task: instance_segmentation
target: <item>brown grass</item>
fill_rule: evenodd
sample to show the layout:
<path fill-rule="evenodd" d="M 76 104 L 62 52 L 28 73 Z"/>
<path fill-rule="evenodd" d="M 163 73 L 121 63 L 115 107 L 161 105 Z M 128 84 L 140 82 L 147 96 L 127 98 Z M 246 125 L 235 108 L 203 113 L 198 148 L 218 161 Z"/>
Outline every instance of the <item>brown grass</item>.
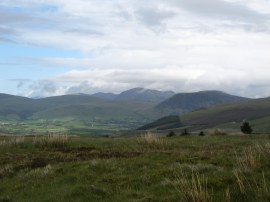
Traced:
<path fill-rule="evenodd" d="M 177 179 L 175 185 L 177 189 L 180 193 L 184 201 L 189 202 L 207 202 L 212 201 L 212 198 L 208 191 L 208 182 L 207 178 L 203 175 L 196 173 L 192 172 L 192 174 L 191 178 L 186 175 L 182 170 L 180 174 L 176 177 Z"/>
<path fill-rule="evenodd" d="M 264 171 L 262 174 L 260 179 L 259 177 L 259 180 L 254 178 L 248 179 L 243 171 L 239 170 L 235 170 L 234 172 L 234 176 L 235 176 L 237 184 L 241 194 L 244 195 L 248 196 L 248 195 L 250 192 L 258 196 L 265 197 L 265 196 L 269 196 L 269 190 L 268 185 L 265 178 Z"/>
<path fill-rule="evenodd" d="M 148 148 L 155 149 L 164 149 L 168 147 L 168 143 L 166 139 L 162 137 L 157 135 L 150 132 L 147 133 L 138 137 L 137 138 L 137 143 L 144 146 Z"/>
<path fill-rule="evenodd" d="M 52 134 L 50 134 L 46 136 L 35 136 L 35 138 L 33 140 L 33 144 L 38 147 L 47 148 L 45 147 L 60 148 L 58 147 L 62 148 L 67 146 L 70 139 L 68 135 Z"/>
<path fill-rule="evenodd" d="M 240 155 L 236 153 L 236 159 L 237 167 L 242 170 L 256 169 L 257 168 L 260 166 L 260 158 L 261 160 L 260 151 L 259 152 L 258 147 L 249 147 L 245 149 L 241 155 Z"/>
<path fill-rule="evenodd" d="M 228 133 L 221 129 L 212 129 L 208 131 L 208 134 L 211 136 L 223 136 L 228 135 Z"/>
<path fill-rule="evenodd" d="M 0 146 L 14 146 L 23 145 L 25 143 L 25 139 L 24 136 L 9 136 L 11 137 L 6 137 L 6 138 L 1 140 L 0 142 Z"/>

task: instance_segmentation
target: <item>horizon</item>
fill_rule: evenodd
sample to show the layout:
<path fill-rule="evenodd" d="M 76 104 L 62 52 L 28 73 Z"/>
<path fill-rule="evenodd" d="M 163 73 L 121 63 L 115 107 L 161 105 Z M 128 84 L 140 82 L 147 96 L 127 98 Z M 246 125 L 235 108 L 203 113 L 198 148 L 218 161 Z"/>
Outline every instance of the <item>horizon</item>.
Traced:
<path fill-rule="evenodd" d="M 204 0 L 200 1 L 192 0 L 170 0 L 166 1 L 158 0 L 141 1 L 135 0 L 126 1 L 70 0 L 68 3 L 62 0 L 37 1 L 31 0 L 1 0 L 0 5 L 0 66 L 1 70 L 0 85 L 0 92 L 27 97 L 46 97 L 77 93 L 92 94 L 99 92 L 119 93 L 142 85 L 147 89 L 156 89 L 161 91 L 188 92 L 195 92 L 209 90 L 218 90 L 234 95 L 252 98 L 263 98 L 269 96 L 270 88 L 270 59 L 268 55 L 270 51 L 270 2 L 262 0 Z"/>
<path fill-rule="evenodd" d="M 152 89 L 141 87 L 134 87 L 136 88 L 127 89 L 123 91 L 119 92 L 102 92 L 100 91 L 89 94 L 85 93 L 77 92 L 79 93 L 62 94 L 49 96 L 41 97 L 43 96 L 32 97 L 15 94 L 6 93 L 0 92 L 0 94 L 4 94 L 14 96 L 19 96 L 34 99 L 40 99 L 45 98 L 58 96 L 73 95 L 84 95 L 91 96 L 99 93 L 110 94 L 119 95 L 124 92 L 137 89 L 158 91 L 159 92 L 170 92 L 174 93 L 174 95 L 180 94 L 184 94 L 188 93 L 188 94 L 204 92 L 219 92 L 234 96 L 237 96 L 245 98 L 254 99 L 266 98 L 270 97 L 270 96 L 267 96 L 258 98 L 246 97 L 235 94 L 231 94 L 227 92 L 216 89 L 217 90 L 201 90 L 197 91 L 181 92 L 176 92 L 171 90 L 161 91 L 163 90 Z"/>

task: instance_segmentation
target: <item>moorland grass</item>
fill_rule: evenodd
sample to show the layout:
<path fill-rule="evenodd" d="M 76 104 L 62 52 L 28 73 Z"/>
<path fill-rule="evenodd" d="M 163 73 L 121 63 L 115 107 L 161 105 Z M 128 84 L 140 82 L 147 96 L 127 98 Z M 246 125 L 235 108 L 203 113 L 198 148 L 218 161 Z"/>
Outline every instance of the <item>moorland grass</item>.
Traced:
<path fill-rule="evenodd" d="M 167 143 L 161 143 L 170 146 L 156 146 L 157 142 L 139 139 L 145 137 L 113 137 L 109 138 L 79 137 L 70 137 L 64 146 L 52 146 L 49 141 L 41 146 L 35 143 L 39 137 L 26 137 L 18 144 L 1 144 L 0 149 L 0 201 L 104 201 L 231 201 L 270 201 L 270 136 L 266 135 L 226 136 L 193 136 L 159 137 L 155 136 L 151 138 L 158 138 Z M 12 142 L 12 137 L 0 137 L 1 142 Z"/>

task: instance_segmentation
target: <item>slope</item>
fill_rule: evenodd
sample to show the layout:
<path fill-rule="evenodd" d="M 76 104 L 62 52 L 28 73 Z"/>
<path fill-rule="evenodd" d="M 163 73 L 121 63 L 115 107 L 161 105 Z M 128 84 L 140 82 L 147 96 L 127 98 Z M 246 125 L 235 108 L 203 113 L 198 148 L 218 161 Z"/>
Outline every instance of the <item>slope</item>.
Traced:
<path fill-rule="evenodd" d="M 112 101 L 100 99 L 87 95 L 80 94 L 78 95 L 67 95 L 52 97 L 37 99 L 33 99 L 17 96 L 8 95 L 4 94 L 0 94 L 0 133 L 5 134 L 43 134 L 49 132 L 62 132 L 66 133 L 91 135 L 112 134 L 117 131 L 134 129 L 141 125 L 145 124 L 162 116 L 154 110 L 155 102 L 127 100 L 128 101 Z"/>
<path fill-rule="evenodd" d="M 39 105 L 37 100 L 32 99 L 24 97 L 11 95 L 5 94 L 0 94 L 0 119 L 9 120 L 22 120 L 26 119 L 31 116 L 36 112 L 41 110 L 44 109 L 41 105 Z"/>
<path fill-rule="evenodd" d="M 135 88 L 123 92 L 118 95 L 115 99 L 116 100 L 132 100 L 143 101 L 147 101 L 159 103 L 167 99 L 175 94 L 174 92 L 170 91 L 161 91 L 148 89 L 140 88 Z"/>
<path fill-rule="evenodd" d="M 212 106 L 217 105 L 228 103 L 242 102 L 250 99 L 246 98 L 245 98 L 228 94 L 220 91 L 200 91 L 202 92 L 188 93 L 179 93 L 168 99 L 156 106 L 157 107 L 155 108 L 164 113 L 169 114 L 180 114 Z"/>
<path fill-rule="evenodd" d="M 270 98 L 264 98 L 260 99 L 253 100 L 241 103 L 224 105 L 201 110 L 188 114 L 182 116 L 181 119 L 184 125 L 191 127 L 193 130 L 198 129 L 210 128 L 215 127 L 224 127 L 228 129 L 232 129 L 237 128 L 238 130 L 240 123 L 244 120 L 248 120 L 255 123 L 257 120 L 257 125 L 260 125 L 261 123 L 260 119 L 264 120 L 264 118 L 269 116 L 270 112 Z M 256 132 L 262 132 L 266 130 L 266 127 L 261 128 Z"/>
<path fill-rule="evenodd" d="M 240 123 L 244 120 L 249 120 L 253 127 L 255 132 L 269 132 L 270 108 L 270 98 L 264 98 L 260 99 L 250 100 L 249 101 L 238 103 L 220 105 L 198 110 L 190 113 L 185 114 L 180 116 L 181 123 L 181 127 L 188 127 L 192 131 L 207 129 L 212 128 L 223 128 L 233 130 L 239 130 Z M 146 129 L 153 129 L 162 128 L 163 124 L 158 125 L 159 124 L 152 123 L 155 127 Z M 170 119 L 170 117 L 165 117 L 162 119 Z M 169 129 L 178 128 L 176 127 L 171 127 Z M 158 123 L 158 121 L 155 122 Z"/>

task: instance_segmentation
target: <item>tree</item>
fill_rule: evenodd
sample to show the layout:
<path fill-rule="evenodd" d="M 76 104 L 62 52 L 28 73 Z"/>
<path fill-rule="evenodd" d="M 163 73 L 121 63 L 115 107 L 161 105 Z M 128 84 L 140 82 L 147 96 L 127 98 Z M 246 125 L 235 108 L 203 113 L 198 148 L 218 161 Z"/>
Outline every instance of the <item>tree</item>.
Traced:
<path fill-rule="evenodd" d="M 189 130 L 185 128 L 181 133 L 182 136 L 190 135 L 189 131 L 187 131 Z"/>
<path fill-rule="evenodd" d="M 244 121 L 241 126 L 242 127 L 240 127 L 242 132 L 246 134 L 250 134 L 254 131 L 253 130 L 250 125 L 248 121 Z"/>
<path fill-rule="evenodd" d="M 175 136 L 175 135 L 174 131 L 170 131 L 169 135 L 168 133 L 167 136 L 167 137 L 171 137 Z"/>
<path fill-rule="evenodd" d="M 205 133 L 202 131 L 200 131 L 199 136 L 205 136 Z"/>

